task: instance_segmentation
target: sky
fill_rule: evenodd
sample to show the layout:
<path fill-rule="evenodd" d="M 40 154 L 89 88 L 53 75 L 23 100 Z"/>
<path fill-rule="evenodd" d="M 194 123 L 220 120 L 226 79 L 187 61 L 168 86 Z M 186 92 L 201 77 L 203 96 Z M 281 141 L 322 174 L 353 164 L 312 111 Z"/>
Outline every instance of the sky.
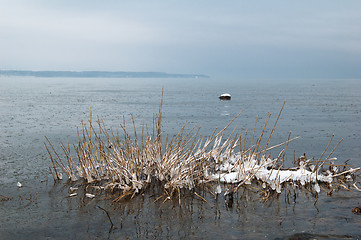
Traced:
<path fill-rule="evenodd" d="M 205 74 L 218 77 L 262 78 L 267 77 L 278 78 L 361 78 L 361 0 L 306 0 L 300 1 L 278 0 L 237 1 L 233 0 L 222 1 L 208 0 L 166 0 L 124 0 L 120 1 L 110 0 L 105 1 L 95 0 L 0 0 L 0 69 L 14 70 L 65 70 L 140 71 L 154 71 L 177 73 Z"/>

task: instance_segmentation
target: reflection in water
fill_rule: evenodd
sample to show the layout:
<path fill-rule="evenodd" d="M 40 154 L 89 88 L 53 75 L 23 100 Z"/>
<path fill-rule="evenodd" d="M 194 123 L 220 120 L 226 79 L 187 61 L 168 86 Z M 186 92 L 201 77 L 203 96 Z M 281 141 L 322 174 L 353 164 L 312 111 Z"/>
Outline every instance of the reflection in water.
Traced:
<path fill-rule="evenodd" d="M 48 183 L 44 190 L 48 195 L 41 194 L 33 201 L 29 201 L 24 198 L 16 198 L 10 201 L 0 203 L 11 221 L 20 225 L 8 225 L 0 230 L 3 239 L 43 239 L 47 238 L 56 239 L 112 239 L 127 238 L 131 239 L 162 238 L 180 239 L 184 238 L 245 239 L 270 239 L 277 238 L 281 239 L 339 238 L 350 236 L 355 239 L 361 237 L 359 231 L 361 224 L 359 216 L 352 213 L 352 208 L 359 204 L 359 194 L 354 192 L 336 191 L 329 197 L 325 191 L 317 196 L 306 188 L 302 190 L 294 190 L 290 187 L 280 195 L 276 194 L 267 200 L 254 189 L 261 187 L 254 183 L 238 191 L 233 197 L 233 203 L 231 207 L 227 202 L 227 198 L 223 194 L 215 196 L 200 189 L 195 190 L 206 200 L 206 202 L 192 192 L 187 192 L 179 203 L 178 199 L 164 202 L 157 200 L 162 194 L 162 188 L 156 187 L 136 196 L 132 199 L 125 199 L 117 203 L 111 202 L 114 197 L 108 193 L 102 193 L 79 183 L 74 186 L 65 182 L 54 184 Z M 77 187 L 78 196 L 70 197 L 70 187 Z M 97 193 L 96 197 L 91 199 L 85 196 L 87 192 Z M 97 206 L 106 210 L 114 225 L 113 229 L 106 213 Z M 25 193 L 19 193 L 24 197 L 29 195 Z"/>
<path fill-rule="evenodd" d="M 49 191 L 49 198 L 41 205 L 48 204 L 45 211 L 40 214 L 43 220 L 37 219 L 40 224 L 15 235 L 21 239 L 26 239 L 22 234 L 26 233 L 28 237 L 51 237 L 55 239 L 61 239 L 65 237 L 82 239 L 87 238 L 93 239 L 106 238 L 114 239 L 123 238 L 137 239 L 154 238 L 213 238 L 217 239 L 262 238 L 299 239 L 312 237 L 321 238 L 325 237 L 340 238 L 351 236 L 355 238 L 360 237 L 359 232 L 360 222 L 357 215 L 353 215 L 350 206 L 355 203 L 354 193 L 337 192 L 332 196 L 320 194 L 317 202 L 314 195 L 305 189 L 283 193 L 266 202 L 262 198 L 252 187 L 258 187 L 256 184 L 241 190 L 235 195 L 232 207 L 227 206 L 225 197 L 221 195 L 215 197 L 208 193 L 203 192 L 201 196 L 205 198 L 206 202 L 190 192 L 182 199 L 180 205 L 178 200 L 164 202 L 154 201 L 162 194 L 161 189 L 151 189 L 133 199 L 126 199 L 118 203 L 114 203 L 110 200 L 105 200 L 110 194 L 102 194 L 93 199 L 85 197 L 86 186 L 79 186 L 77 197 L 69 197 L 69 184 L 55 184 Z M 112 229 L 107 214 L 96 206 L 106 209 L 114 225 Z M 329 224 L 335 225 L 334 231 L 327 228 Z M 27 209 L 35 210 L 35 205 Z M 337 227 L 340 223 L 343 227 Z"/>

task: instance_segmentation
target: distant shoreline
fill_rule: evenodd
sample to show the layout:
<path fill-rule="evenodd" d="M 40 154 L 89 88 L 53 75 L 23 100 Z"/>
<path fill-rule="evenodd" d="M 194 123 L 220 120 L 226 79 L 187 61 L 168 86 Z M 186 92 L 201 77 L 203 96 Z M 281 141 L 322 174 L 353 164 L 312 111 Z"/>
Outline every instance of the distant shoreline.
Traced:
<path fill-rule="evenodd" d="M 62 77 L 85 78 L 209 78 L 209 76 L 202 74 L 180 74 L 176 73 L 154 72 L 137 72 L 115 71 L 39 71 L 17 70 L 0 70 L 0 75 L 5 76 L 20 76 L 43 77 Z"/>

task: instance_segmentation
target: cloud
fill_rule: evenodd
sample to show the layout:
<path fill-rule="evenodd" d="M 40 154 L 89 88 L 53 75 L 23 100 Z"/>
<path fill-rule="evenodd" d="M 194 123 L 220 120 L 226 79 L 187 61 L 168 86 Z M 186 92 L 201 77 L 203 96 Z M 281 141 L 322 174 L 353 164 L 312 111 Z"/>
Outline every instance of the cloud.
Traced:
<path fill-rule="evenodd" d="M 0 61 L 2 68 L 8 68 L 76 70 L 107 70 L 197 72 L 209 74 L 223 74 L 227 73 L 252 75 L 251 70 L 264 71 L 264 76 L 271 72 L 282 75 L 285 67 L 297 69 L 293 65 L 298 65 L 300 74 L 306 70 L 323 72 L 328 62 L 333 65 L 340 65 L 340 71 L 360 62 L 361 48 L 359 43 L 361 39 L 361 31 L 358 24 L 361 20 L 359 1 L 349 1 L 340 3 L 336 1 L 306 1 L 291 3 L 282 0 L 249 2 L 231 1 L 224 2 L 214 1 L 78 1 L 8 1 L 0 0 L 0 48 L 1 52 Z M 310 60 L 318 60 L 311 65 L 320 67 L 310 67 Z M 352 72 L 358 75 L 358 70 L 351 68 Z"/>

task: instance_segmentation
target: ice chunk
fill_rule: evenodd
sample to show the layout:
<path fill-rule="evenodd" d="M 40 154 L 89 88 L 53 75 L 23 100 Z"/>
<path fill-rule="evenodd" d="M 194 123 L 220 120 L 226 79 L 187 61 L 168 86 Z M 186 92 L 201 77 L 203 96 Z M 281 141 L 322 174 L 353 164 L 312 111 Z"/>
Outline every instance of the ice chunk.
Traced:
<path fill-rule="evenodd" d="M 219 186 L 218 184 L 215 190 L 215 194 L 220 194 L 222 191 L 220 184 Z"/>
<path fill-rule="evenodd" d="M 314 185 L 314 189 L 318 194 L 320 191 L 320 187 L 318 183 L 317 183 L 315 184 Z"/>
<path fill-rule="evenodd" d="M 94 198 L 95 196 L 95 195 L 88 193 L 86 193 L 86 197 L 90 198 Z"/>

